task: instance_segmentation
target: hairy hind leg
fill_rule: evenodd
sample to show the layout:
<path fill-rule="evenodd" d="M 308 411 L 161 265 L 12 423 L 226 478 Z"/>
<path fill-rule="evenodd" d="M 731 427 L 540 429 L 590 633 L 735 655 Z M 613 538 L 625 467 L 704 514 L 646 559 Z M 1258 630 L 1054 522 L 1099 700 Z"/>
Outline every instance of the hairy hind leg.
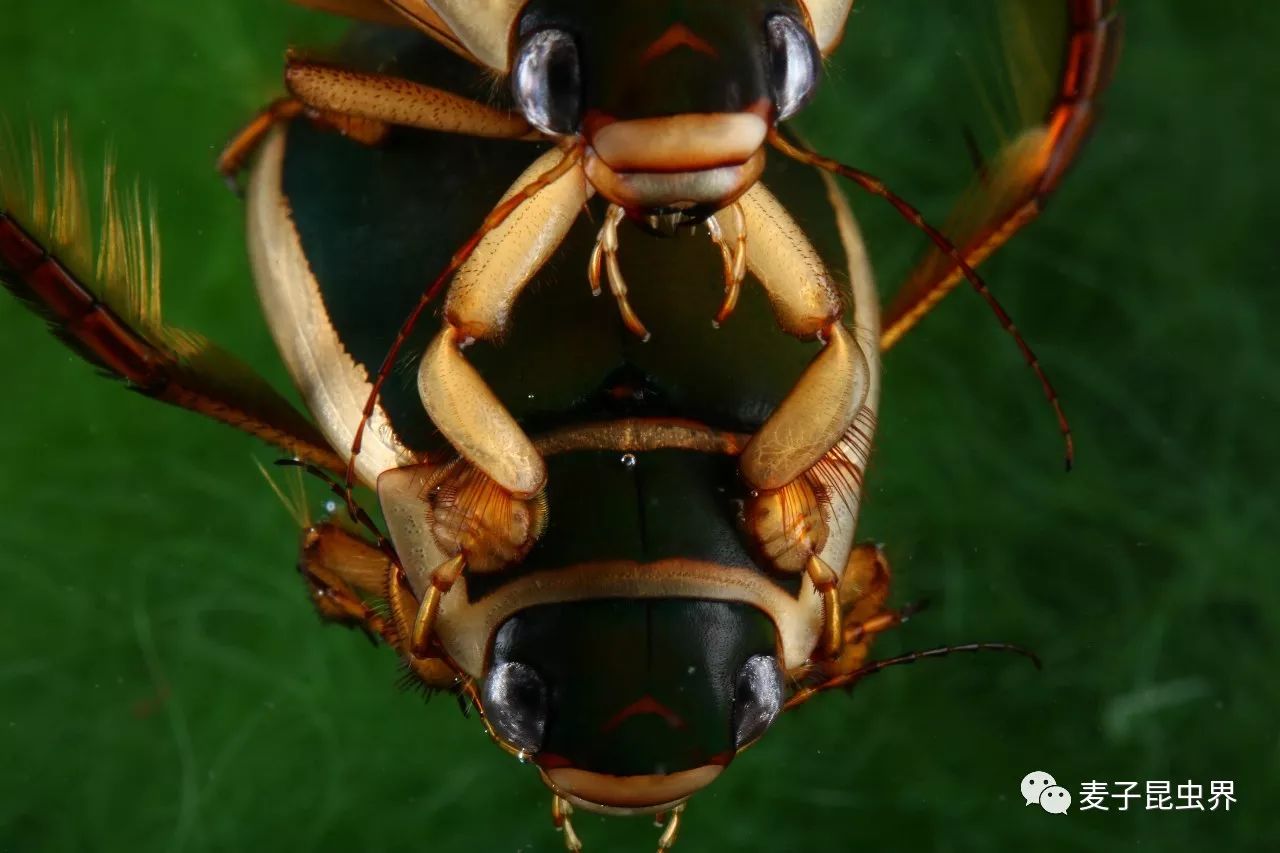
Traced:
<path fill-rule="evenodd" d="M 85 183 L 77 168 L 64 128 L 55 137 L 56 177 L 51 183 L 45 173 L 40 140 L 33 139 L 29 156 L 32 181 L 23 180 L 13 137 L 0 133 L 0 281 L 49 323 L 54 333 L 85 360 L 145 395 L 198 413 L 253 435 L 298 458 L 330 470 L 346 469 L 316 427 L 256 372 L 208 340 L 165 323 L 161 309 L 160 243 L 154 214 L 148 216 L 137 194 L 121 195 L 114 187 L 114 168 L 109 161 L 104 173 L 103 235 L 97 247 L 88 227 Z M 53 183 L 53 204 L 49 204 L 48 184 Z M 98 264 L 90 262 L 96 247 Z"/>

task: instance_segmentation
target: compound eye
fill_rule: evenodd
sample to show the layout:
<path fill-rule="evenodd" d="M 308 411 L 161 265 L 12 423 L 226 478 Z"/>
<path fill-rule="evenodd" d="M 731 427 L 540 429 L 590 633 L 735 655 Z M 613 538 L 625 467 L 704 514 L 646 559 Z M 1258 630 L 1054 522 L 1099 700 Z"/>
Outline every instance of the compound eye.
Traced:
<path fill-rule="evenodd" d="M 767 20 L 766 27 L 771 66 L 771 77 L 777 121 L 783 121 L 793 116 L 809 101 L 816 89 L 821 65 L 820 53 L 812 36 L 800 21 L 788 14 L 775 14 Z"/>
<path fill-rule="evenodd" d="M 530 666 L 516 662 L 504 662 L 494 667 L 485 679 L 482 700 L 484 714 L 496 735 L 509 745 L 528 754 L 534 754 L 541 749 L 546 726 L 548 706 L 546 686 L 541 676 Z"/>
<path fill-rule="evenodd" d="M 572 135 L 578 132 L 582 109 L 582 85 L 578 49 L 572 36 L 563 30 L 543 29 L 528 36 L 520 46 L 512 75 L 513 92 L 522 113 L 528 122 L 542 132 L 552 135 Z"/>
<path fill-rule="evenodd" d="M 748 659 L 739 671 L 736 682 L 732 721 L 736 748 L 740 749 L 761 737 L 774 721 L 782 708 L 784 697 L 784 685 L 782 669 L 773 655 L 757 655 Z"/>

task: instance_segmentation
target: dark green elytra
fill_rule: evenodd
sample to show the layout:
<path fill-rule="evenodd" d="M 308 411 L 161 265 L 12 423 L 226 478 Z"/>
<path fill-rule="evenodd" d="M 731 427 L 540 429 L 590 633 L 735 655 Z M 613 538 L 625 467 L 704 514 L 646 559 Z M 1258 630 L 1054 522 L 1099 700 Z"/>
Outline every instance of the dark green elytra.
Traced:
<path fill-rule="evenodd" d="M 622 417 L 669 416 L 702 421 L 714 427 L 750 433 L 769 416 L 819 348 L 780 332 L 761 287 L 748 275 L 738 309 L 718 331 L 710 323 L 724 295 L 720 253 L 706 235 L 660 239 L 626 223 L 620 231 L 621 261 L 634 305 L 654 335 L 644 344 L 625 330 L 611 297 L 592 298 L 586 276 L 588 257 L 605 208 L 597 199 L 516 304 L 508 337 L 498 343 L 476 342 L 465 355 L 531 436 L 557 426 Z M 545 149 L 541 146 L 397 129 L 383 146 L 367 148 L 302 121 L 289 127 L 282 187 L 333 323 L 352 357 L 375 373 L 403 320 L 421 294 L 514 180 Z M 689 667 L 701 673 L 737 670 L 745 653 L 774 653 L 776 640 L 769 616 L 744 605 L 651 599 L 546 606 L 517 613 L 501 629 L 506 648 L 580 670 L 563 688 L 556 748 L 609 772 L 671 772 L 728 750 L 733 679 L 717 676 L 689 694 Z M 609 560 L 695 559 L 733 567 L 755 567 L 737 521 L 743 491 L 735 458 L 675 449 L 642 453 L 574 452 L 548 458 L 549 526 L 523 563 L 495 575 L 470 577 L 468 593 L 473 599 L 514 578 L 538 570 Z M 336 57 L 345 64 L 424 81 L 485 101 L 494 98 L 494 81 L 447 51 L 413 33 L 365 27 L 356 29 Z M 847 266 L 824 183 L 805 168 L 776 157 L 764 179 L 810 235 L 844 291 Z M 445 447 L 425 416 L 416 383 L 418 357 L 440 327 L 439 310 L 424 318 L 382 398 L 401 440 L 422 451 Z M 693 729 L 678 736 L 656 716 L 639 717 L 594 753 L 572 739 L 634 700 L 641 675 L 647 691 L 676 706 Z M 593 660 L 578 646 L 593 636 L 612 664 Z M 643 673 L 627 665 L 644 660 Z"/>
<path fill-rule="evenodd" d="M 769 58 L 765 38 L 765 21 L 772 14 L 784 13 L 804 22 L 804 15 L 795 0 L 618 0 L 603 3 L 598 0 L 531 0 L 522 12 L 516 39 L 549 26 L 573 34 L 580 56 L 584 107 L 621 120 L 692 113 L 739 112 L 771 98 Z"/>

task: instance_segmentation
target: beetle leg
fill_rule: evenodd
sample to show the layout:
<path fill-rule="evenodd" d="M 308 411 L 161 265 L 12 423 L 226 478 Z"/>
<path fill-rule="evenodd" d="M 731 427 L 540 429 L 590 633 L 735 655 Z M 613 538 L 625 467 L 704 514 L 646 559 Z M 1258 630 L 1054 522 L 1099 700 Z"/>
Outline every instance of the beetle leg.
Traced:
<path fill-rule="evenodd" d="M 746 257 L 747 229 L 744 212 L 741 203 L 735 203 L 730 210 L 736 233 L 736 238 L 730 242 L 716 217 L 707 220 L 708 231 L 721 252 L 725 285 L 725 298 L 713 322 L 714 328 L 719 328 L 732 313 L 739 300 L 741 285 L 745 277 L 747 265 Z"/>
<path fill-rule="evenodd" d="M 445 307 L 446 323 L 422 359 L 418 378 L 420 394 L 431 419 L 457 451 L 516 498 L 531 498 L 540 491 L 545 480 L 545 465 L 528 437 L 460 352 L 472 339 L 498 340 L 505 331 L 515 302 L 527 283 L 561 243 L 587 200 L 589 191 L 580 164 L 574 163 L 484 235 L 453 278 Z M 568 156 L 556 149 L 543 154 L 513 185 L 498 207 L 518 197 Z"/>
<path fill-rule="evenodd" d="M 536 495 L 544 486 L 546 475 L 545 463 L 531 441 L 473 367 L 463 358 L 459 344 L 468 342 L 455 327 L 446 325 L 422 358 L 419 375 L 420 396 L 432 421 L 456 450 L 514 496 L 526 498 Z"/>
<path fill-rule="evenodd" d="M 442 598 L 453 586 L 465 568 L 465 558 L 460 553 L 436 568 L 430 576 L 430 587 L 420 606 L 414 622 L 410 640 L 410 650 L 413 655 L 420 658 L 429 656 L 430 644 L 436 619 L 438 615 Z"/>
<path fill-rule="evenodd" d="M 519 114 L 494 108 L 441 89 L 386 75 L 353 71 L 328 63 L 301 59 L 291 54 L 286 60 L 285 83 L 290 94 L 308 107 L 326 114 L 353 116 L 386 124 L 473 136 L 506 139 L 543 139 Z"/>
<path fill-rule="evenodd" d="M 840 580 L 833 569 L 816 555 L 811 555 L 806 565 L 806 573 L 823 600 L 823 629 L 820 638 L 818 650 L 825 658 L 834 658 L 840 654 L 844 640 L 844 631 L 839 592 Z"/>
<path fill-rule="evenodd" d="M 820 655 L 788 674 L 793 680 L 809 683 L 852 671 L 862 664 L 867 655 L 871 637 L 900 623 L 917 608 L 894 611 L 883 609 L 890 583 L 889 567 L 881 548 L 874 544 L 859 544 L 852 549 L 836 586 L 837 605 L 839 612 L 839 638 L 834 655 Z M 823 642 L 831 643 L 830 622 L 825 622 L 822 634 Z M 824 593 L 824 616 L 830 602 Z M 813 585 L 821 590 L 820 582 L 815 580 Z M 819 577 L 826 573 L 818 566 Z"/>
<path fill-rule="evenodd" d="M 756 490 L 746 501 L 744 507 L 745 528 L 762 556 L 768 559 L 773 568 L 787 572 L 800 572 L 806 569 L 810 556 L 821 552 L 830 536 L 824 499 L 826 491 L 820 481 L 807 473 L 776 490 Z"/>
<path fill-rule="evenodd" d="M 238 177 L 248 161 L 274 127 L 300 116 L 305 110 L 304 105 L 295 98 L 276 98 L 262 109 L 226 143 L 217 160 L 217 170 L 234 192 L 239 192 Z"/>
<path fill-rule="evenodd" d="M 840 600 L 846 620 L 851 624 L 845 635 L 846 643 L 861 642 L 861 636 L 856 634 L 857 626 L 881 611 L 889 590 L 891 576 L 888 562 L 881 545 L 864 543 L 855 546 L 850 553 L 840 584 Z"/>
<path fill-rule="evenodd" d="M 1064 444 L 1066 470 L 1072 469 L 1074 457 L 1074 441 L 1070 426 L 1056 391 L 1042 365 L 1007 312 L 981 276 L 975 271 L 959 248 L 945 235 L 926 220 L 920 212 L 872 175 L 797 146 L 782 136 L 776 127 L 769 132 L 769 142 L 785 154 L 798 161 L 846 178 L 871 194 L 886 200 L 907 221 L 923 232 L 941 253 L 959 269 L 975 291 L 986 303 L 1004 330 L 1015 342 L 1028 366 L 1039 381 L 1046 399 L 1055 415 Z"/>
<path fill-rule="evenodd" d="M 422 607 L 415 595 L 402 567 L 395 565 L 388 576 L 386 586 L 386 599 L 396 631 L 396 646 L 407 666 L 426 687 L 436 689 L 457 689 L 463 685 L 463 677 L 445 658 L 435 655 L 433 647 L 413 649 L 412 644 L 413 629 Z"/>
<path fill-rule="evenodd" d="M 298 568 L 310 587 L 312 600 L 323 619 L 345 625 L 360 627 L 394 646 L 396 642 L 394 627 L 366 603 L 366 599 L 380 595 L 392 563 L 389 557 L 374 545 L 331 522 L 325 522 L 305 529 Z"/>
<path fill-rule="evenodd" d="M 686 807 L 686 803 L 681 803 L 672 809 L 663 832 L 659 840 L 658 853 L 664 853 L 672 849 L 677 839 L 682 815 Z"/>
<path fill-rule="evenodd" d="M 839 587 L 839 596 L 843 619 L 842 643 L 838 655 L 828 662 L 819 663 L 820 668 L 827 677 L 857 669 L 865 660 L 869 652 L 870 638 L 899 624 L 905 618 L 899 611 L 885 610 L 884 603 L 888 595 L 890 583 L 889 567 L 882 549 L 875 544 L 859 544 L 851 552 Z"/>
<path fill-rule="evenodd" d="M 744 478 L 757 490 L 780 489 L 817 465 L 847 434 L 867 399 L 871 384 L 871 372 L 866 355 L 843 323 L 836 319 L 826 328 L 826 344 L 770 417 L 759 429 L 743 451 L 740 464 Z"/>
<path fill-rule="evenodd" d="M 104 170 L 102 224 L 105 244 L 97 247 L 88 229 L 86 184 L 78 169 L 64 128 L 55 135 L 56 173 L 52 200 L 42 194 L 48 183 L 39 141 L 33 138 L 29 183 L 9 156 L 16 156 L 16 146 L 0 132 L 0 282 L 46 319 L 55 333 L 86 361 L 141 394 L 195 412 L 255 436 L 307 462 L 338 472 L 345 467 L 319 430 L 259 374 L 204 337 L 170 325 L 163 316 L 159 234 L 154 215 L 147 215 L 140 198 L 116 192 L 114 166 L 109 162 Z M 100 260 L 96 268 L 91 259 L 96 247 Z M 24 189 L 41 187 L 40 194 Z"/>
<path fill-rule="evenodd" d="M 612 293 L 618 304 L 624 323 L 630 331 L 643 341 L 649 341 L 650 334 L 629 303 L 627 287 L 617 259 L 618 249 L 617 225 L 625 218 L 625 210 L 620 206 L 611 204 L 601 228 L 589 262 L 589 280 L 593 294 L 600 294 L 601 270 L 603 266 Z"/>
<path fill-rule="evenodd" d="M 854 547 L 839 584 L 839 596 L 845 622 L 842 632 L 842 648 L 837 658 L 824 661 L 813 661 L 789 673 L 789 678 L 802 684 L 786 701 L 783 710 L 789 710 L 806 702 L 819 693 L 841 687 L 847 688 L 866 675 L 892 665 L 962 651 L 1011 651 L 1030 658 L 1039 667 L 1038 659 L 1026 650 L 1003 643 L 976 643 L 940 648 L 867 663 L 870 643 L 875 636 L 902 624 L 922 608 L 913 603 L 896 610 L 883 608 L 890 586 L 890 570 L 882 550 L 876 545 L 865 544 Z"/>
<path fill-rule="evenodd" d="M 583 846 L 574 829 L 571 822 L 572 808 L 571 804 L 561 796 L 553 794 L 552 805 L 552 821 L 556 829 L 563 832 L 566 849 L 572 853 L 581 853 Z"/>
<path fill-rule="evenodd" d="M 715 217 L 726 239 L 737 241 L 744 229 L 751 235 L 745 246 L 745 265 L 763 285 L 779 324 L 784 331 L 802 339 L 811 339 L 819 335 L 842 311 L 842 300 L 819 254 L 802 229 L 773 194 L 757 181 L 733 207 L 718 212 Z"/>
<path fill-rule="evenodd" d="M 820 679 L 815 683 L 806 684 L 795 691 L 786 701 L 783 710 L 789 710 L 806 702 L 817 694 L 847 682 L 865 664 L 871 638 L 904 622 L 909 614 L 902 611 L 886 610 L 867 620 L 846 625 L 844 629 L 845 644 L 837 659 L 821 662 L 801 674 L 807 676 L 817 675 Z"/>
<path fill-rule="evenodd" d="M 740 465 L 745 479 L 757 489 L 778 489 L 796 479 L 820 461 L 847 433 L 867 397 L 872 378 L 866 352 L 841 321 L 842 301 L 821 258 L 798 224 L 768 190 L 758 183 L 740 198 L 742 222 L 751 235 L 746 242 L 746 265 L 763 284 L 781 328 L 800 339 L 819 338 L 827 344 L 744 451 Z M 722 211 L 715 216 L 725 238 L 739 239 L 737 213 Z"/>
<path fill-rule="evenodd" d="M 380 639 L 402 655 L 415 675 L 428 687 L 442 689 L 456 687 L 458 674 L 446 661 L 424 649 L 421 654 L 413 653 L 406 641 L 410 637 L 413 614 L 421 609 L 404 576 L 403 571 L 382 549 L 329 521 L 304 530 L 299 570 L 308 583 L 313 601 L 322 618 L 339 624 L 362 628 L 370 637 Z M 381 610 L 369 602 L 386 601 L 386 611 Z"/>
<path fill-rule="evenodd" d="M 365 145 L 377 145 L 384 139 L 390 127 L 385 123 L 356 116 L 311 109 L 293 96 L 275 99 L 264 108 L 225 145 L 217 160 L 217 169 L 233 191 L 240 193 L 238 178 L 248 161 L 258 149 L 273 128 L 308 114 L 313 120 Z"/>
<path fill-rule="evenodd" d="M 554 149 L 543 154 L 512 184 L 495 209 L 501 209 L 523 194 L 537 190 L 487 231 L 451 279 L 444 313 L 449 323 L 461 330 L 465 337 L 488 341 L 499 340 L 505 334 L 514 304 L 527 284 L 559 247 L 594 191 L 588 183 L 580 163 L 562 150 Z M 550 180 L 546 179 L 557 167 L 564 170 Z"/>

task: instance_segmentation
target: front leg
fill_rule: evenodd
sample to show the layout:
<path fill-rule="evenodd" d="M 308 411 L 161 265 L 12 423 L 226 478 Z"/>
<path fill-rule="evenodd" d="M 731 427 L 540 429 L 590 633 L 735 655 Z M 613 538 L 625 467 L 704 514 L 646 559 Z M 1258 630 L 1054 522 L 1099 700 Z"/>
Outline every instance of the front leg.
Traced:
<path fill-rule="evenodd" d="M 304 530 L 299 569 L 310 589 L 312 599 L 321 617 L 337 624 L 361 628 L 372 638 L 379 639 L 398 652 L 416 676 L 429 688 L 450 689 L 459 686 L 459 675 L 444 659 L 432 655 L 429 649 L 412 649 L 412 627 L 422 607 L 409 588 L 401 568 L 379 547 L 331 522 L 322 522 Z"/>
<path fill-rule="evenodd" d="M 298 568 L 306 581 L 318 613 L 324 620 L 350 627 L 358 627 L 393 646 L 398 643 L 393 625 L 368 602 L 384 595 L 387 581 L 393 565 L 387 554 L 362 538 L 331 522 L 323 522 L 305 529 Z"/>
<path fill-rule="evenodd" d="M 446 323 L 422 360 L 418 378 L 421 397 L 431 419 L 459 453 L 516 498 L 529 498 L 539 493 L 545 482 L 545 463 L 519 425 L 462 355 L 462 347 L 473 340 L 499 340 L 509 324 L 512 308 L 524 287 L 562 242 L 591 194 L 580 164 L 574 166 L 524 201 L 512 214 L 486 234 L 454 277 L 445 306 Z M 522 174 L 501 201 L 500 206 L 524 193 L 566 156 L 561 151 L 552 149 Z"/>
<path fill-rule="evenodd" d="M 767 189 L 757 182 L 739 201 L 739 210 L 726 210 L 717 215 L 718 228 L 726 241 L 734 240 L 744 225 L 750 236 L 746 243 L 746 265 L 764 287 L 781 328 L 800 339 L 820 338 L 826 344 L 789 394 L 757 432 L 742 454 L 741 467 L 745 479 L 758 490 L 781 490 L 815 466 L 845 436 L 868 397 L 873 372 L 858 340 L 864 336 L 851 334 L 841 319 L 844 305 L 821 258 L 796 221 Z M 855 325 L 869 322 L 869 318 L 855 316 Z"/>
<path fill-rule="evenodd" d="M 454 256 L 459 266 L 448 295 L 443 327 L 422 358 L 418 378 L 420 394 L 429 417 L 463 459 L 441 466 L 428 463 L 385 472 L 378 481 L 379 496 L 394 537 L 400 529 L 399 541 L 422 541 L 405 528 L 431 524 L 430 540 L 441 546 L 425 568 L 422 603 L 412 624 L 410 650 L 419 653 L 429 646 L 442 599 L 464 572 L 498 571 L 523 557 L 541 532 L 545 517 L 544 492 L 546 464 L 528 436 L 462 354 L 462 348 L 474 339 L 496 340 L 506 331 L 514 303 L 527 283 L 560 245 L 586 201 L 589 193 L 579 160 L 554 149 L 538 160 L 518 179 L 494 210 L 511 212 L 485 229 L 468 254 Z"/>
<path fill-rule="evenodd" d="M 904 622 L 910 611 L 887 610 L 884 606 L 890 589 L 891 577 L 888 561 L 879 545 L 864 543 L 854 547 L 838 583 L 838 596 L 841 618 L 840 640 L 835 655 L 825 659 L 815 659 L 788 675 L 802 685 L 787 702 L 788 708 L 801 704 L 823 689 L 824 685 L 837 678 L 847 676 L 865 663 L 874 636 Z"/>

